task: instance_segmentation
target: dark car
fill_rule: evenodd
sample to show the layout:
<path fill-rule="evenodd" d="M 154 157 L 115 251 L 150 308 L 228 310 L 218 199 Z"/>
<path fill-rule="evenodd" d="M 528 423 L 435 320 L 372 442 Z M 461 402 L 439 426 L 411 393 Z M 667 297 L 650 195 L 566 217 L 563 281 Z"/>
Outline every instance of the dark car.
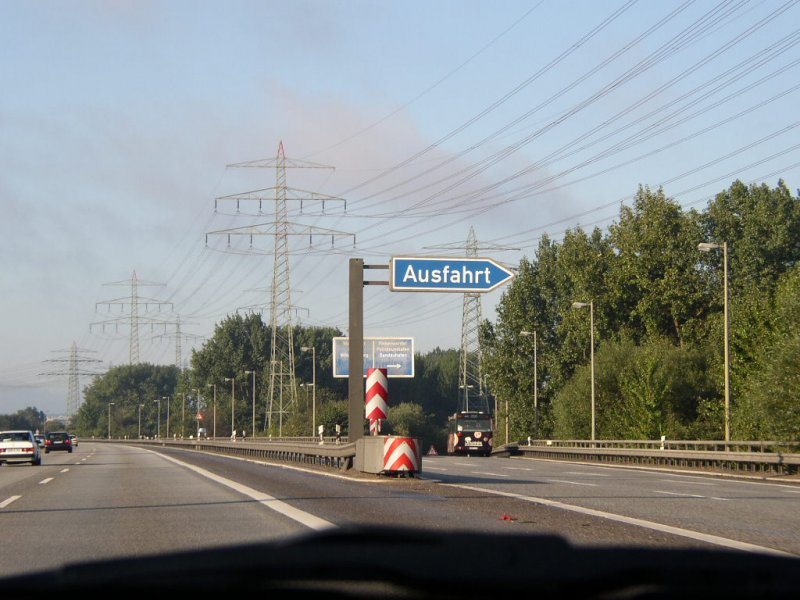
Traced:
<path fill-rule="evenodd" d="M 51 451 L 67 451 L 71 453 L 73 449 L 71 439 L 68 432 L 50 432 L 46 434 L 45 445 L 45 453 L 49 453 Z"/>

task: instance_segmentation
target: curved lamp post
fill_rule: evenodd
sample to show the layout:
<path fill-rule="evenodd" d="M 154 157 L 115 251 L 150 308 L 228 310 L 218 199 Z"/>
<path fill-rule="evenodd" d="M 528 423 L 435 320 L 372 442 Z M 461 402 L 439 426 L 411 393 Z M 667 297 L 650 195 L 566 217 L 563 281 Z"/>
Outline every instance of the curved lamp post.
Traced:
<path fill-rule="evenodd" d="M 538 386 L 537 375 L 538 371 L 537 366 L 537 335 L 535 330 L 532 332 L 523 330 L 519 333 L 524 337 L 533 336 L 534 351 L 533 356 L 534 393 L 534 438 L 538 440 Z"/>
<path fill-rule="evenodd" d="M 581 309 L 588 306 L 590 310 L 590 351 L 591 373 L 591 440 L 595 441 L 596 424 L 595 403 L 595 377 L 594 354 L 594 335 L 593 312 L 593 300 L 588 303 L 582 302 L 573 302 L 572 308 L 577 309 Z"/>
<path fill-rule="evenodd" d="M 206 387 L 213 387 L 213 421 L 212 438 L 216 438 L 216 384 L 209 383 Z"/>
<path fill-rule="evenodd" d="M 301 347 L 301 351 L 306 352 L 310 350 L 312 353 L 312 426 L 312 437 L 315 437 L 316 427 L 316 370 L 315 347 Z"/>
<path fill-rule="evenodd" d="M 112 402 L 108 402 L 108 439 L 111 439 L 111 407 L 116 403 Z"/>
<path fill-rule="evenodd" d="M 243 371 L 247 375 L 252 375 L 252 424 L 251 435 L 255 437 L 255 416 L 256 394 L 255 380 L 256 378 L 256 370 L 249 371 Z"/>
<path fill-rule="evenodd" d="M 230 381 L 231 383 L 231 436 L 233 437 L 235 434 L 234 416 L 235 398 L 235 378 L 229 378 L 227 377 L 223 379 L 227 382 Z"/>
<path fill-rule="evenodd" d="M 730 378 L 729 367 L 730 363 L 729 350 L 729 303 L 728 298 L 729 294 L 728 289 L 728 255 L 727 242 L 722 242 L 722 244 L 708 243 L 698 243 L 698 250 L 702 252 L 709 252 L 716 249 L 722 249 L 723 253 L 723 287 L 724 301 L 723 305 L 724 315 L 724 430 L 725 442 L 730 442 Z"/>

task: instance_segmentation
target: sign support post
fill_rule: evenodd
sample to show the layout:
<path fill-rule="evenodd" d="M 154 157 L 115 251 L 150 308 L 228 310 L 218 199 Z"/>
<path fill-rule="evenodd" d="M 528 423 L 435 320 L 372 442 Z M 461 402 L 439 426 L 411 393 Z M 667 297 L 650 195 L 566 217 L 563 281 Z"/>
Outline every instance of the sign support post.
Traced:
<path fill-rule="evenodd" d="M 364 408 L 363 349 L 364 344 L 363 335 L 363 291 L 364 283 L 363 274 L 364 264 L 363 259 L 351 258 L 349 262 L 349 348 L 350 369 L 348 377 L 348 397 L 349 441 L 354 442 L 364 436 Z"/>

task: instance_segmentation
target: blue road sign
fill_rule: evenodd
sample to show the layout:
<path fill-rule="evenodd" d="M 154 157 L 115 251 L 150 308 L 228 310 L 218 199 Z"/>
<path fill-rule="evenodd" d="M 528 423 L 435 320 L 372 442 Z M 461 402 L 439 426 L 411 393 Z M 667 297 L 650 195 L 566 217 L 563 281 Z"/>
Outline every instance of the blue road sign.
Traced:
<path fill-rule="evenodd" d="M 390 261 L 390 275 L 389 282 L 391 291 L 416 291 L 439 292 L 474 293 L 489 292 L 511 280 L 515 276 L 512 271 L 491 259 L 481 258 L 392 257 Z"/>
<path fill-rule="evenodd" d="M 364 337 L 364 374 L 366 378 L 368 368 L 386 368 L 388 378 L 414 378 L 414 338 L 392 337 L 386 338 L 372 337 Z M 333 340 L 333 376 L 340 378 L 349 377 L 349 338 L 336 336 Z"/>

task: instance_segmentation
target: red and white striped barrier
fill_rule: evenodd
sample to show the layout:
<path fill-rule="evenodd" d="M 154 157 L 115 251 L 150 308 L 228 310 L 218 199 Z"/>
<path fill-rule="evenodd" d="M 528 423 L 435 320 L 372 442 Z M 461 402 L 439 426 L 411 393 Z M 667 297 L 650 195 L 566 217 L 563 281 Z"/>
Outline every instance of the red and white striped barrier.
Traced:
<path fill-rule="evenodd" d="M 421 457 L 417 440 L 413 438 L 389 436 L 384 439 L 384 471 L 394 471 L 421 472 Z"/>
<path fill-rule="evenodd" d="M 385 368 L 370 368 L 367 373 L 365 409 L 366 417 L 370 422 L 370 431 L 371 435 L 377 435 L 380 430 L 380 425 L 379 421 L 386 419 L 389 411 L 388 406 L 388 370 Z"/>

